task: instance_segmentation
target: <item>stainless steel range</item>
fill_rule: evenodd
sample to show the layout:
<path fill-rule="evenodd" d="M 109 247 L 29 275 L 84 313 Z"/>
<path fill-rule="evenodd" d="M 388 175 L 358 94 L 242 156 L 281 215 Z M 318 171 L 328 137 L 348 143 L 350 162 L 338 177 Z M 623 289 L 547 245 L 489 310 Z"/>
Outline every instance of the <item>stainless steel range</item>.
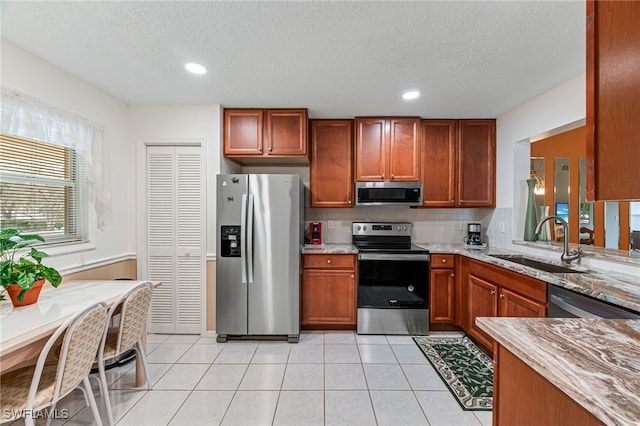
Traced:
<path fill-rule="evenodd" d="M 358 290 L 357 303 L 358 309 L 357 330 L 358 334 L 384 334 L 423 335 L 428 333 L 429 315 L 428 307 L 429 283 L 429 251 L 411 243 L 412 223 L 353 222 L 352 227 L 352 242 L 358 249 Z"/>

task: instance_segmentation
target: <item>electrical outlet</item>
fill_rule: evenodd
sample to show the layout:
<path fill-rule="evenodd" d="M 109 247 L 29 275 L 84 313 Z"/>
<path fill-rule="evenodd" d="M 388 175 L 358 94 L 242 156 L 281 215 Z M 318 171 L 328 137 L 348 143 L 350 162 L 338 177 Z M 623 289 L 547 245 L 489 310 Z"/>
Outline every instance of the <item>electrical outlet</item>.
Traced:
<path fill-rule="evenodd" d="M 329 229 L 333 229 L 334 225 L 333 220 L 328 220 L 327 222 L 327 226 Z"/>
<path fill-rule="evenodd" d="M 465 223 L 461 221 L 460 223 L 459 221 L 459 231 L 465 231 Z"/>
<path fill-rule="evenodd" d="M 505 233 L 506 231 L 505 223 L 501 221 L 501 222 L 498 223 L 498 229 L 500 233 Z"/>

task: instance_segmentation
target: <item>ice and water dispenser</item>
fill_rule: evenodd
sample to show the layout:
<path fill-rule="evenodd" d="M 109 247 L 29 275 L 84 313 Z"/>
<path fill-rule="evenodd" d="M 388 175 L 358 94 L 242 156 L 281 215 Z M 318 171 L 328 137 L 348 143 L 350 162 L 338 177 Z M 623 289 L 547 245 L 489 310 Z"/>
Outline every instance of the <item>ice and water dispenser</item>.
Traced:
<path fill-rule="evenodd" d="M 221 226 L 221 257 L 241 257 L 241 240 L 240 236 L 241 226 Z"/>

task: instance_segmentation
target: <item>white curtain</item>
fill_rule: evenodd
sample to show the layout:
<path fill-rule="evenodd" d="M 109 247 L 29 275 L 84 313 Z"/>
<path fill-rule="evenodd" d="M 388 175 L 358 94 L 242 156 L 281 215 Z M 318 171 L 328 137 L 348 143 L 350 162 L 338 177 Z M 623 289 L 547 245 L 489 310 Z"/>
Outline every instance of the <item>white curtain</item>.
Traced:
<path fill-rule="evenodd" d="M 49 105 L 30 96 L 9 88 L 2 86 L 0 107 L 1 117 L 0 132 L 42 141 L 74 149 L 84 159 L 86 166 L 88 196 L 92 203 L 96 212 L 97 224 L 98 229 L 103 229 L 105 223 L 110 217 L 110 194 L 105 183 L 105 175 L 107 155 L 103 151 L 103 129 L 82 118 Z"/>

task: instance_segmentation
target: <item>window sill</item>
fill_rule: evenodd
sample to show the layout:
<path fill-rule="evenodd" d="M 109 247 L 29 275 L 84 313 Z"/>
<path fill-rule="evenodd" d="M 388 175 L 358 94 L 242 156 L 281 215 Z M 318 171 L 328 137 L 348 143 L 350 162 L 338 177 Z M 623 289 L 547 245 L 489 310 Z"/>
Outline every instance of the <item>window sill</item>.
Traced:
<path fill-rule="evenodd" d="M 84 253 L 95 250 L 96 246 L 89 241 L 85 242 L 79 243 L 62 243 L 58 245 L 44 246 L 40 248 L 51 256 L 49 257 L 55 257 L 72 254 L 79 253 Z"/>

